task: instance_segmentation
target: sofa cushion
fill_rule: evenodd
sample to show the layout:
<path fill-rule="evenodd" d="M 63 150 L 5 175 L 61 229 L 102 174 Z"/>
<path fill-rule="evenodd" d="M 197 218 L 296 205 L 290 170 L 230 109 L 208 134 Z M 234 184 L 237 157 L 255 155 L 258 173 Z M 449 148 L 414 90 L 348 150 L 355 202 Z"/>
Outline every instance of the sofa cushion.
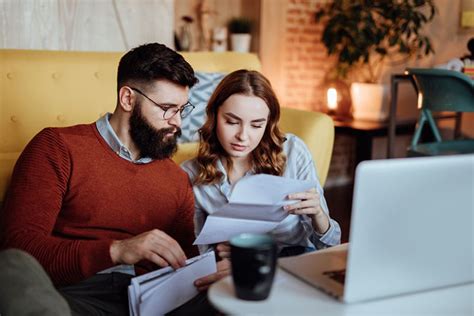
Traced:
<path fill-rule="evenodd" d="M 1 208 L 3 199 L 7 189 L 11 176 L 14 166 L 17 160 L 20 155 L 20 152 L 13 152 L 11 153 L 0 153 L 0 210 Z"/>
<path fill-rule="evenodd" d="M 195 142 L 199 140 L 198 130 L 204 123 L 206 117 L 205 110 L 209 99 L 218 84 L 226 74 L 222 73 L 216 73 L 197 72 L 195 73 L 199 81 L 190 91 L 190 101 L 195 107 L 192 114 L 182 120 L 182 136 L 178 139 L 179 143 Z"/>
<path fill-rule="evenodd" d="M 172 160 L 179 165 L 180 164 L 185 161 L 193 158 L 197 156 L 197 155 L 199 144 L 198 142 L 190 142 L 188 143 L 183 143 L 178 145 L 178 150 L 174 156 L 173 154 Z"/>
<path fill-rule="evenodd" d="M 88 52 L 21 50 L 0 49 L 0 194 L 0 206 L 18 155 L 35 134 L 45 127 L 68 126 L 93 122 L 105 113 L 113 111 L 116 103 L 116 75 L 118 63 L 124 52 Z M 195 71 L 210 73 L 228 73 L 242 68 L 260 70 L 261 65 L 257 55 L 253 53 L 240 53 L 228 51 L 220 53 L 212 52 L 186 52 L 181 54 L 191 65 Z M 196 153 L 197 143 L 180 144 L 178 153 L 172 158 L 179 162 L 192 157 Z"/>

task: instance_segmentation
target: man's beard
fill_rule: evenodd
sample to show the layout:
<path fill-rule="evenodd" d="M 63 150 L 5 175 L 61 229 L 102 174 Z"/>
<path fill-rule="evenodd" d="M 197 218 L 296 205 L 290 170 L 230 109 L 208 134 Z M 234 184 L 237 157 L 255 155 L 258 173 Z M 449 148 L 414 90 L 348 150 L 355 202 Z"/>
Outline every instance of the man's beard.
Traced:
<path fill-rule="evenodd" d="M 152 126 L 142 114 L 141 109 L 141 104 L 137 103 L 132 112 L 129 123 L 130 123 L 130 134 L 132 139 L 140 152 L 140 158 L 148 157 L 154 159 L 161 159 L 170 158 L 177 150 L 177 139 L 181 134 L 181 130 L 179 127 L 173 128 L 174 127 L 169 128 L 157 129 Z M 166 137 L 165 139 L 166 134 L 176 131 L 173 137 Z"/>

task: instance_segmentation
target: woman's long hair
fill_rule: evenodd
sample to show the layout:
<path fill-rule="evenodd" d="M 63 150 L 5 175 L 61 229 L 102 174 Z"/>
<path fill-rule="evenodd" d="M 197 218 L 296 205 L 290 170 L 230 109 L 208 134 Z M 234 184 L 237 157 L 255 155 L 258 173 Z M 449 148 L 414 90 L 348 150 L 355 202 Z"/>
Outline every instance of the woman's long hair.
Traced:
<path fill-rule="evenodd" d="M 282 175 L 284 171 L 286 162 L 286 158 L 283 152 L 283 143 L 285 140 L 284 136 L 278 127 L 278 123 L 280 116 L 280 105 L 269 81 L 263 75 L 256 71 L 244 70 L 238 70 L 231 73 L 224 78 L 216 88 L 209 101 L 206 109 L 207 119 L 200 131 L 200 144 L 197 158 L 198 170 L 197 176 L 194 180 L 195 185 L 216 183 L 222 180 L 223 174 L 217 170 L 217 162 L 220 157 L 228 158 L 228 154 L 222 147 L 217 137 L 217 115 L 218 109 L 231 95 L 238 94 L 259 97 L 266 103 L 269 109 L 269 115 L 266 128 L 263 136 L 259 144 L 250 155 L 250 162 L 254 172 L 276 175 Z M 232 166 L 232 161 L 227 159 L 227 167 L 229 171 Z"/>

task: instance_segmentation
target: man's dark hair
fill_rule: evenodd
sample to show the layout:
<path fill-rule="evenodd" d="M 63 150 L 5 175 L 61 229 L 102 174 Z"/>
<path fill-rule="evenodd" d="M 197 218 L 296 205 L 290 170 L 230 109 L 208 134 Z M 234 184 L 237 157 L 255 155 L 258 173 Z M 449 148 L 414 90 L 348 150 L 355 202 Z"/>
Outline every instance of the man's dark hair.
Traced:
<path fill-rule="evenodd" d="M 192 67 L 181 55 L 162 44 L 156 43 L 149 43 L 137 47 L 131 50 L 124 55 L 119 62 L 117 78 L 117 87 L 118 91 L 124 85 L 134 82 L 147 84 L 154 80 L 165 79 L 182 86 L 192 87 L 197 81 Z"/>

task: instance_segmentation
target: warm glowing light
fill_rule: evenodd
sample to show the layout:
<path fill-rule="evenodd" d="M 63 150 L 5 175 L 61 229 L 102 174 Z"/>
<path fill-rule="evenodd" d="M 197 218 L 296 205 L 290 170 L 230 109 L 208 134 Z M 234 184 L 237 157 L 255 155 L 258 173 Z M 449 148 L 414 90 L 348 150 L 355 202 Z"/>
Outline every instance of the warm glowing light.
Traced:
<path fill-rule="evenodd" d="M 337 107 L 337 90 L 334 88 L 329 88 L 327 91 L 327 105 L 329 110 L 335 110 Z"/>
<path fill-rule="evenodd" d="M 420 92 L 418 95 L 417 105 L 418 109 L 421 109 L 423 102 L 423 94 Z"/>

